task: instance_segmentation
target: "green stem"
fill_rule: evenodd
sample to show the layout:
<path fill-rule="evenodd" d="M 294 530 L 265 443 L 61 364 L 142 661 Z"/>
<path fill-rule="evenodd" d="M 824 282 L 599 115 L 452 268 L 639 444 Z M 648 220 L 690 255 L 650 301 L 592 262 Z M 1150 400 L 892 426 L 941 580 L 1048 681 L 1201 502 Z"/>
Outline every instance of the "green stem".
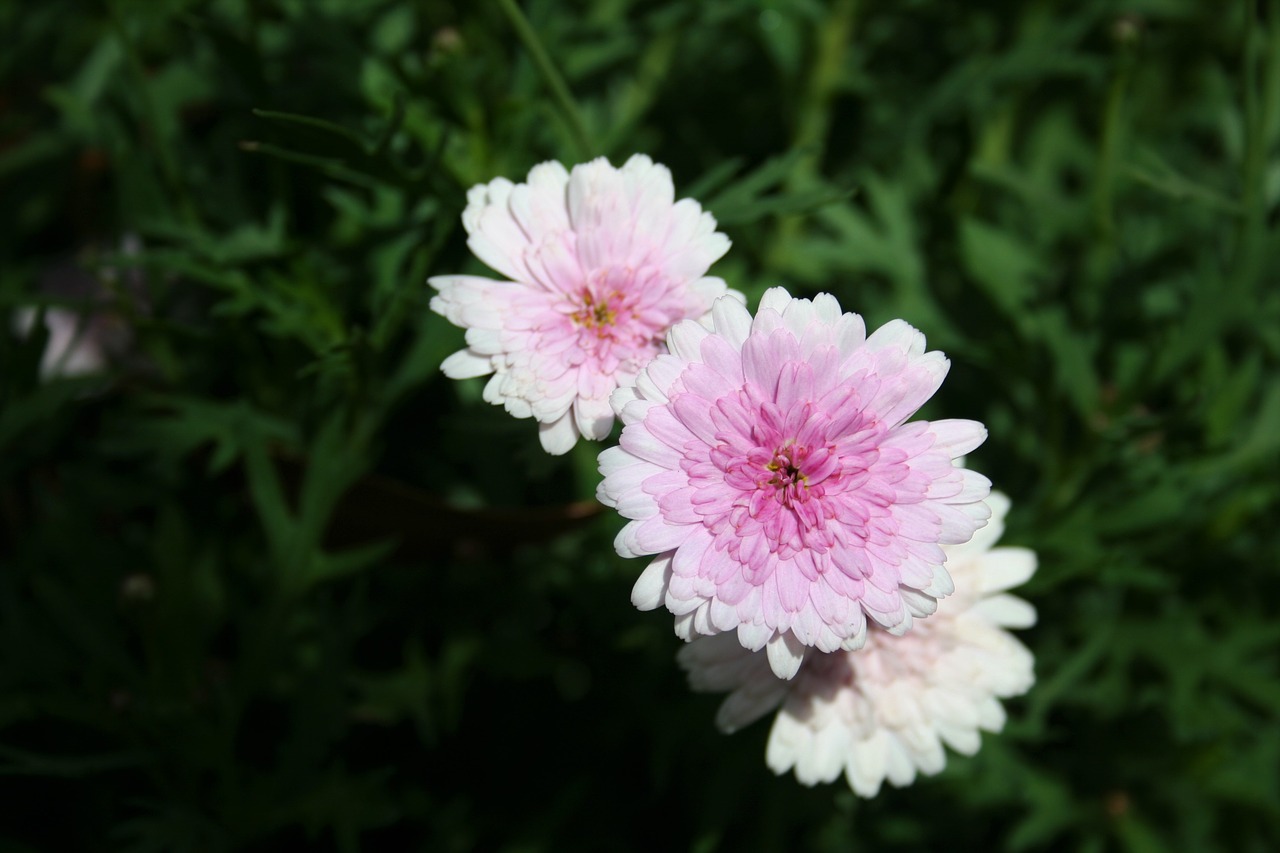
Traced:
<path fill-rule="evenodd" d="M 595 151 L 581 114 L 564 80 L 546 52 L 537 34 L 514 0 L 498 0 L 499 5 L 529 54 L 570 128 L 583 159 L 590 157 Z"/>
<path fill-rule="evenodd" d="M 1079 292 L 1083 314 L 1092 323 L 1101 312 L 1103 291 L 1112 268 L 1117 244 L 1114 214 L 1114 199 L 1117 167 L 1125 131 L 1125 113 L 1126 97 L 1135 60 L 1132 44 L 1125 42 L 1119 45 L 1115 61 L 1115 70 L 1109 85 L 1103 110 L 1101 134 L 1099 138 L 1092 198 L 1094 225 L 1094 240 L 1086 259 L 1085 277 L 1089 286 Z"/>
<path fill-rule="evenodd" d="M 793 175 L 811 174 L 817 170 L 823 156 L 826 136 L 830 126 L 831 106 L 840 78 L 857 7 L 856 0 L 838 0 L 816 34 L 816 57 L 797 114 L 796 129 L 793 141 L 794 146 L 808 148 L 810 153 L 797 162 Z"/>
<path fill-rule="evenodd" d="M 1280 2 L 1272 0 L 1268 16 L 1269 32 L 1263 33 L 1258 18 L 1257 2 L 1249 0 L 1250 11 L 1247 15 L 1242 74 L 1246 136 L 1242 170 L 1242 208 L 1236 269 L 1237 280 L 1243 289 L 1257 280 L 1266 233 L 1266 205 L 1265 190 L 1269 131 L 1274 120 L 1280 93 L 1276 64 L 1280 59 Z"/>
<path fill-rule="evenodd" d="M 110 26 L 124 50 L 145 113 L 143 132 L 149 137 L 157 158 L 163 180 L 175 198 L 182 216 L 191 224 L 198 224 L 199 220 L 197 209 L 181 178 L 172 152 L 161 135 L 160 129 L 162 125 L 159 112 L 154 99 L 136 46 L 112 3 L 107 8 Z"/>
<path fill-rule="evenodd" d="M 797 160 L 786 183 L 787 192 L 797 192 L 807 187 L 818 173 L 824 156 L 826 139 L 831 123 L 831 107 L 839 82 L 857 10 L 857 0 L 837 0 L 827 17 L 818 24 L 813 64 L 798 105 L 792 147 L 806 149 L 806 153 Z M 793 215 L 781 219 L 770 254 L 776 257 L 785 252 L 800 227 L 801 218 Z"/>
<path fill-rule="evenodd" d="M 1119 67 L 1109 87 L 1104 112 L 1094 189 L 1093 205 L 1096 230 L 1106 243 L 1111 244 L 1114 240 L 1113 194 L 1125 99 L 1130 73 L 1130 63 L 1127 47 L 1122 47 L 1123 54 L 1119 59 Z"/>

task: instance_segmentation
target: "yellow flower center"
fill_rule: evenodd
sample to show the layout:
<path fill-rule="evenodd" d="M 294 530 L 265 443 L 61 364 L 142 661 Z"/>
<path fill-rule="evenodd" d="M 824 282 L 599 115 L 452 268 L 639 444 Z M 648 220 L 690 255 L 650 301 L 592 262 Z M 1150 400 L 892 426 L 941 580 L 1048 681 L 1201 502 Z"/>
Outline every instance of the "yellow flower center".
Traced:
<path fill-rule="evenodd" d="M 604 336 L 610 332 L 617 319 L 617 313 L 611 305 L 609 298 L 598 302 L 590 290 L 583 293 L 583 302 L 582 307 L 571 315 L 573 321 L 578 325 L 594 331 L 600 336 Z M 609 295 L 614 298 L 620 297 L 621 293 L 615 292 Z"/>

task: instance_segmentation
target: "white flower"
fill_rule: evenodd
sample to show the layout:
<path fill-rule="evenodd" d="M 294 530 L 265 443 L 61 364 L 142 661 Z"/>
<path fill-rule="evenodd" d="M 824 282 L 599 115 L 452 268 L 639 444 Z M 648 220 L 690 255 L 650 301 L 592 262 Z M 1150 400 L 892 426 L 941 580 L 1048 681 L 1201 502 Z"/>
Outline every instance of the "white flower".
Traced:
<path fill-rule="evenodd" d="M 467 347 L 444 360 L 442 372 L 454 379 L 490 375 L 483 399 L 502 406 L 513 416 L 538 420 L 543 448 L 553 454 L 564 454 L 582 437 L 599 441 L 608 435 L 615 419 L 609 400 L 614 389 L 634 383 L 641 367 L 664 349 L 666 331 L 679 320 L 702 318 L 727 289 L 723 280 L 705 275 L 710 265 L 728 250 L 729 239 L 715 230 L 714 218 L 691 199 L 676 201 L 670 170 L 638 154 L 617 170 L 603 158 L 575 166 L 571 172 L 555 161 L 537 165 L 521 185 L 502 178 L 471 188 L 462 218 L 473 253 L 508 280 L 459 275 L 436 276 L 427 282 L 439 292 L 430 308 L 466 330 Z"/>
<path fill-rule="evenodd" d="M 93 326 L 92 321 L 84 322 L 79 314 L 62 308 L 47 308 L 44 313 L 43 319 L 48 338 L 40 365 L 40 377 L 46 381 L 57 378 L 83 376 L 102 372 L 106 368 L 107 357 L 102 337 Z M 13 323 L 16 331 L 24 337 L 33 333 L 38 313 L 35 308 L 23 307 L 15 311 Z"/>
<path fill-rule="evenodd" d="M 1009 500 L 996 492 L 987 499 L 992 511 L 990 522 L 965 544 L 944 547 L 955 590 L 932 617 L 918 620 L 912 630 L 900 638 L 875 627 L 862 650 L 808 655 L 795 678 L 786 682 L 774 676 L 765 654 L 745 652 L 731 633 L 696 639 L 677 655 L 695 691 L 730 691 L 718 714 L 717 725 L 729 733 L 780 707 L 767 743 L 766 763 L 778 774 L 792 770 L 801 783 L 832 782 L 843 772 L 854 792 L 867 798 L 876 795 L 884 779 L 899 787 L 910 784 L 918 773 L 934 775 L 945 766 L 944 744 L 962 754 L 973 755 L 980 746 L 980 731 L 997 732 L 1003 727 L 1006 715 L 998 699 L 1024 694 L 1034 682 L 1032 654 L 1005 629 L 1030 627 L 1035 621 L 1035 611 L 1028 603 L 1004 592 L 1026 581 L 1036 569 L 1035 553 L 1021 547 L 992 548 L 1001 534 Z"/>

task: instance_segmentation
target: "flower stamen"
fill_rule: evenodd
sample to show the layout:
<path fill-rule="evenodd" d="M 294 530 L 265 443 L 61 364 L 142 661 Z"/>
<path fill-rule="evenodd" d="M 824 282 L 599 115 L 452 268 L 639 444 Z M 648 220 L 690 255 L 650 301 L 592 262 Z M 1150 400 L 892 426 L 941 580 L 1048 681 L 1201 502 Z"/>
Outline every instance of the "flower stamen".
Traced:
<path fill-rule="evenodd" d="M 771 460 L 765 467 L 773 475 L 763 483 L 777 490 L 779 499 L 784 506 L 790 507 L 794 501 L 803 499 L 808 489 L 808 480 L 801 468 L 809 453 L 805 447 L 789 443 L 775 450 Z"/>
<path fill-rule="evenodd" d="M 584 290 L 582 297 L 582 306 L 571 315 L 572 322 L 593 332 L 600 338 L 611 337 L 618 317 L 618 312 L 615 306 L 622 296 L 620 292 L 614 291 L 606 299 L 597 301 L 595 295 L 588 290 Z"/>

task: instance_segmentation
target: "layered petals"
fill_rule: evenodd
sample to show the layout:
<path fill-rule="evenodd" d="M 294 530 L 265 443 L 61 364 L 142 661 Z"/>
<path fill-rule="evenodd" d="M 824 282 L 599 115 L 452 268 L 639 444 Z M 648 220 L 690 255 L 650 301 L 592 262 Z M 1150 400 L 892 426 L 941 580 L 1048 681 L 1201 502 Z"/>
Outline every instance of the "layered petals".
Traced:
<path fill-rule="evenodd" d="M 564 454 L 581 438 L 600 440 L 610 433 L 615 417 L 609 401 L 614 390 L 631 385 L 646 362 L 665 349 L 665 335 L 674 322 L 704 318 L 716 298 L 731 293 L 721 279 L 705 276 L 709 266 L 729 249 L 729 239 L 715 230 L 715 220 L 692 200 L 675 201 L 670 171 L 639 154 L 618 169 L 602 158 L 567 169 L 554 161 L 535 166 L 521 185 L 501 177 L 471 190 L 462 218 L 472 253 L 507 280 L 457 275 L 436 276 L 427 281 L 437 292 L 429 307 L 466 331 L 467 348 L 447 358 L 441 368 L 451 379 L 491 375 L 483 398 L 517 417 L 537 419 L 542 446 L 551 454 Z"/>
<path fill-rule="evenodd" d="M 999 700 L 1026 693 L 1034 681 L 1032 655 L 1005 627 L 1028 627 L 1036 617 L 1031 605 L 1003 591 L 1031 576 L 1035 569 L 1035 554 L 1023 548 L 992 548 L 992 538 L 980 546 L 947 546 L 948 565 L 956 590 L 936 614 L 899 638 L 878 627 L 870 632 L 864 649 L 808 656 L 792 681 L 776 678 L 766 652 L 748 652 L 728 634 L 701 638 L 682 648 L 678 657 L 695 691 L 728 693 L 717 717 L 717 725 L 728 734 L 778 708 L 768 740 L 766 763 L 777 774 L 792 772 L 804 785 L 835 781 L 842 773 L 850 787 L 860 796 L 873 797 L 885 781 L 900 787 L 911 783 L 918 774 L 933 775 L 945 767 L 945 746 L 969 756 L 980 747 L 980 731 L 999 732 L 1006 718 Z M 1003 496 L 992 495 L 990 502 L 997 530 L 1009 503 Z"/>
<path fill-rule="evenodd" d="M 667 350 L 641 370 L 633 387 L 615 392 L 611 402 L 624 424 L 619 448 L 602 454 L 599 498 L 631 520 L 617 540 L 623 556 L 656 555 L 669 562 L 669 572 L 647 572 L 638 599 L 683 617 L 676 630 L 690 636 L 734 632 L 752 650 L 762 648 L 779 678 L 794 675 L 808 652 L 859 648 L 871 623 L 902 634 L 952 590 L 942 548 L 967 542 L 988 517 L 988 480 L 955 462 L 985 438 L 983 425 L 968 420 L 910 421 L 916 410 L 936 392 L 949 366 L 942 354 L 926 351 L 923 334 L 897 320 L 867 336 L 861 317 L 843 313 L 832 296 L 798 300 L 776 287 L 765 293 L 755 317 L 729 297 L 715 301 L 706 324 L 683 320 L 667 334 Z"/>

